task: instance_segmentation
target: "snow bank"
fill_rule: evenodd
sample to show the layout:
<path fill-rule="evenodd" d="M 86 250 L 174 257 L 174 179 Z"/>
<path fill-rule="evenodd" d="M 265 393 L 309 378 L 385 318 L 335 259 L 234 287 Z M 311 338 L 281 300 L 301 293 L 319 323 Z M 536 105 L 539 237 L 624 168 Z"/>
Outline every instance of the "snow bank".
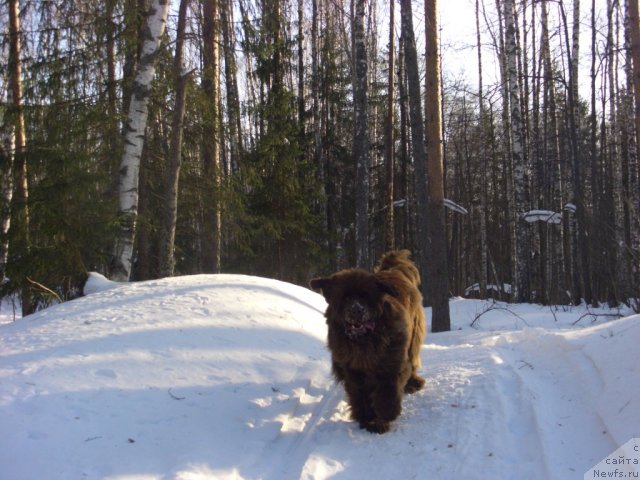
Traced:
<path fill-rule="evenodd" d="M 343 391 L 331 379 L 329 354 L 325 346 L 324 299 L 307 289 L 272 280 L 236 275 L 204 275 L 119 285 L 93 277 L 89 295 L 0 327 L 0 426 L 0 479 L 19 479 L 345 479 L 430 478 L 499 479 L 582 478 L 583 473 L 640 431 L 639 315 L 612 321 L 611 311 L 587 311 L 586 307 L 556 308 L 456 299 L 450 301 L 454 331 L 428 335 L 422 354 L 426 389 L 403 400 L 403 413 L 387 435 L 371 435 L 350 421 Z"/>

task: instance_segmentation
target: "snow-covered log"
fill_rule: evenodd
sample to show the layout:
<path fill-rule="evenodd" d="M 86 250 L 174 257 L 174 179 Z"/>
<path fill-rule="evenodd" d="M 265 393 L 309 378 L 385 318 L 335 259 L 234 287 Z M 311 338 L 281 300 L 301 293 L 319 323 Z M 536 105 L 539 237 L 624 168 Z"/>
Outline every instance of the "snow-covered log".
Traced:
<path fill-rule="evenodd" d="M 547 223 L 560 224 L 562 220 L 562 217 L 560 213 L 555 212 L 547 210 L 532 210 L 523 214 L 523 219 L 529 223 L 538 222 L 543 222 Z"/>
<path fill-rule="evenodd" d="M 445 198 L 443 201 L 444 206 L 449 209 L 458 213 L 466 215 L 468 214 L 468 212 L 465 208 L 451 200 Z"/>

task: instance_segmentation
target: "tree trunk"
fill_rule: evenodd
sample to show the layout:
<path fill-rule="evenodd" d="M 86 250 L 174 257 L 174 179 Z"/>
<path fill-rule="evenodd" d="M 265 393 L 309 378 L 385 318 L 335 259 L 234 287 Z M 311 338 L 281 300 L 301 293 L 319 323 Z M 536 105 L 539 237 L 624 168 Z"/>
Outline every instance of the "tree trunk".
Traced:
<path fill-rule="evenodd" d="M 364 26 L 366 0 L 355 0 L 355 13 L 352 30 L 353 40 L 354 77 L 354 126 L 353 153 L 356 164 L 356 191 L 355 198 L 356 210 L 355 233 L 356 265 L 363 268 L 370 268 L 369 249 L 369 234 L 368 223 L 369 209 L 368 205 L 369 185 L 369 133 L 367 104 L 368 78 L 367 72 L 368 68 Z"/>
<path fill-rule="evenodd" d="M 11 221 L 11 205 L 13 194 L 13 152 L 15 148 L 14 126 L 5 124 L 2 133 L 2 142 L 0 145 L 0 283 L 2 283 L 6 277 L 6 271 L 9 249 L 9 241 L 8 237 Z"/>
<path fill-rule="evenodd" d="M 401 245 L 409 245 L 412 243 L 410 239 L 410 213 L 411 209 L 409 200 L 410 192 L 410 185 L 408 169 L 409 160 L 408 121 L 408 97 L 406 91 L 406 82 L 404 53 L 405 49 L 404 42 L 404 38 L 401 34 L 399 41 L 398 54 L 398 65 L 397 69 L 400 115 L 400 170 L 398 186 L 398 190 L 404 200 L 404 205 L 400 211 L 399 220 L 395 223 L 400 225 L 398 238 L 401 238 Z"/>
<path fill-rule="evenodd" d="M 222 30 L 225 70 L 226 98 L 228 121 L 230 148 L 230 157 L 231 171 L 235 172 L 239 170 L 244 152 L 242 129 L 241 122 L 239 92 L 237 78 L 237 67 L 235 51 L 235 37 L 234 30 L 233 11 L 230 0 L 221 0 L 220 9 L 220 17 Z"/>
<path fill-rule="evenodd" d="M 186 13 L 190 0 L 180 0 L 176 38 L 176 47 L 174 61 L 174 72 L 176 91 L 172 122 L 171 141 L 167 172 L 164 202 L 160 235 L 159 266 L 159 277 L 174 276 L 175 265 L 174 252 L 177 215 L 178 191 L 179 176 L 181 165 L 182 145 L 186 90 L 189 74 L 183 72 L 183 49 L 185 37 Z"/>
<path fill-rule="evenodd" d="M 203 72 L 202 87 L 208 102 L 207 114 L 203 126 L 203 168 L 206 187 L 204 205 L 204 225 L 202 254 L 203 260 L 202 271 L 210 273 L 219 273 L 221 268 L 221 207 L 220 196 L 221 176 L 220 147 L 221 137 L 219 127 L 219 117 L 220 113 L 218 108 L 220 92 L 219 73 L 219 5 L 218 0 L 201 0 L 204 12 L 203 19 Z"/>
<path fill-rule="evenodd" d="M 640 159 L 638 154 L 640 149 L 640 17 L 639 13 L 638 0 L 627 0 L 626 5 L 627 9 L 628 41 L 630 47 L 628 50 L 629 56 L 632 60 L 631 71 L 631 81 L 633 88 L 633 106 L 634 131 L 635 134 L 629 142 L 634 148 L 636 171 L 630 172 L 630 176 L 635 177 L 636 184 L 631 194 L 636 210 L 631 226 L 632 236 L 631 242 L 629 246 L 632 252 L 636 252 L 633 259 L 633 266 L 634 284 L 637 285 L 640 281 L 640 239 L 640 221 L 638 218 L 638 209 L 640 209 Z"/>
<path fill-rule="evenodd" d="M 635 103 L 634 115 L 635 127 L 636 144 L 640 144 L 640 20 L 639 9 L 637 0 L 630 0 L 627 2 L 630 28 L 631 56 L 633 63 L 633 88 Z M 637 162 L 638 170 L 637 176 L 640 177 L 640 161 Z"/>
<path fill-rule="evenodd" d="M 394 27 L 395 19 L 395 1 L 389 1 L 389 49 L 388 72 L 387 101 L 386 132 L 385 144 L 386 186 L 386 200 L 385 245 L 385 250 L 393 250 L 395 243 L 394 210 L 394 104 L 395 106 L 394 91 L 395 49 L 395 31 Z"/>
<path fill-rule="evenodd" d="M 505 25 L 505 49 L 509 97 L 511 127 L 509 132 L 511 136 L 511 158 L 514 190 L 510 212 L 511 218 L 516 230 L 516 243 L 513 275 L 512 280 L 512 298 L 518 302 L 524 302 L 529 300 L 528 268 L 528 237 L 525 223 L 521 219 L 526 207 L 526 191 L 524 153 L 524 147 L 518 78 L 517 59 L 517 48 L 515 32 L 516 27 L 514 15 L 514 0 L 507 0 L 503 2 Z"/>
<path fill-rule="evenodd" d="M 428 107 L 426 111 L 426 135 L 429 196 L 429 234 L 430 272 L 428 276 L 430 287 L 433 312 L 432 325 L 432 332 L 450 331 L 449 303 L 449 285 L 447 259 L 447 246 L 444 203 L 443 145 L 441 108 L 442 104 L 439 49 L 438 0 L 425 0 L 426 64 L 426 103 Z"/>
<path fill-rule="evenodd" d="M 541 3 L 541 28 L 542 26 L 540 53 L 544 70 L 543 78 L 544 82 L 543 90 L 544 94 L 544 110 L 543 123 L 545 131 L 545 149 L 544 153 L 545 163 L 542 176 L 545 180 L 542 194 L 543 202 L 542 207 L 552 211 L 562 211 L 560 185 L 561 180 L 560 163 L 561 148 L 557 114 L 554 74 L 552 67 L 549 36 L 547 6 L 546 0 Z M 558 245 L 554 233 L 554 227 L 550 224 L 544 224 L 541 229 L 545 237 L 540 239 L 544 246 L 544 261 L 542 277 L 542 283 L 543 303 L 548 304 L 557 304 L 559 300 L 557 277 L 554 273 L 557 269 L 562 259 L 558 251 Z"/>
<path fill-rule="evenodd" d="M 125 132 L 125 147 L 120 166 L 119 207 L 120 228 L 115 241 L 112 266 L 112 279 L 119 281 L 128 281 L 131 273 L 138 208 L 138 188 L 140 161 L 144 141 L 148 110 L 148 102 L 151 91 L 151 85 L 155 72 L 155 66 L 162 36 L 165 28 L 169 7 L 169 0 L 154 0 L 149 9 L 143 36 L 143 45 L 132 92 Z"/>
<path fill-rule="evenodd" d="M 18 0 L 9 0 L 9 56 L 8 69 L 9 80 L 8 91 L 9 99 L 8 117 L 13 130 L 13 174 L 14 190 L 12 200 L 12 219 L 10 224 L 13 242 L 9 247 L 17 258 L 27 258 L 30 251 L 29 210 L 28 204 L 29 196 L 26 155 L 26 135 L 22 96 L 21 59 L 19 5 Z M 35 306 L 32 301 L 31 288 L 25 277 L 23 281 L 21 299 L 23 316 L 33 313 Z"/>
<path fill-rule="evenodd" d="M 304 139 L 305 102 L 304 79 L 304 0 L 298 0 L 298 34 L 297 38 L 298 56 L 298 78 L 297 82 L 298 120 L 301 132 L 301 138 Z"/>
<path fill-rule="evenodd" d="M 415 183 L 416 237 L 416 259 L 424 281 L 421 288 L 425 300 L 430 301 L 428 297 L 430 293 L 427 286 L 430 273 L 428 251 L 429 246 L 427 241 L 428 227 L 428 210 L 429 200 L 427 192 L 427 173 L 425 141 L 419 73 L 415 36 L 413 26 L 411 0 L 401 0 L 401 24 L 405 55 L 404 59 L 408 85 L 409 119 L 412 146 L 415 169 Z"/>
<path fill-rule="evenodd" d="M 486 298 L 487 294 L 488 272 L 487 221 L 487 208 L 488 204 L 487 189 L 487 176 L 488 166 L 485 165 L 482 169 L 481 188 L 481 195 L 479 208 L 480 224 L 480 254 L 481 258 L 480 267 L 479 289 L 481 298 Z M 476 28 L 478 59 L 478 96 L 480 131 L 480 135 L 479 156 L 483 162 L 487 162 L 488 160 L 484 130 L 486 123 L 486 117 L 483 86 L 482 49 L 479 16 L 480 0 L 476 0 L 475 5 Z"/>
<path fill-rule="evenodd" d="M 600 234 L 600 228 L 596 227 L 594 219 L 600 215 L 600 200 L 599 196 L 600 182 L 600 176 L 598 170 L 597 139 L 596 82 L 596 66 L 598 61 L 596 40 L 597 36 L 595 0 L 591 2 L 591 55 L 590 84 L 591 88 L 590 111 L 591 122 L 590 137 L 590 157 L 592 209 L 591 221 L 589 227 L 590 234 L 589 252 L 594 260 L 593 271 L 593 280 L 586 276 L 587 272 L 583 269 L 583 277 L 582 281 L 584 290 L 583 295 L 586 303 L 597 306 L 598 300 L 593 293 L 599 292 L 598 287 L 601 283 L 601 255 L 596 246 L 599 242 Z M 577 212 L 581 206 L 577 204 Z"/>

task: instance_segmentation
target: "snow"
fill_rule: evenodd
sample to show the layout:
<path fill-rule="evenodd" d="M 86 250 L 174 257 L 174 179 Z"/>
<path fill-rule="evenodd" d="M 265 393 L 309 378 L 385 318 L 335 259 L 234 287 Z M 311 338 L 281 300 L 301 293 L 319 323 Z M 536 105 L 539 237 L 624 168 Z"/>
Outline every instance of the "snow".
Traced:
<path fill-rule="evenodd" d="M 617 311 L 519 305 L 473 300 L 451 299 L 452 332 L 428 334 L 422 353 L 425 390 L 404 398 L 403 413 L 386 435 L 372 435 L 350 422 L 342 388 L 331 380 L 329 354 L 325 345 L 326 328 L 322 314 L 326 306 L 323 297 L 304 288 L 273 280 L 237 275 L 202 275 L 118 285 L 92 274 L 86 296 L 0 326 L 0 472 L 0 479 L 284 479 L 363 478 L 504 479 L 577 478 L 633 437 L 640 437 L 640 353 L 640 316 Z"/>
<path fill-rule="evenodd" d="M 443 201 L 443 205 L 448 208 L 458 213 L 466 215 L 468 214 L 468 210 L 467 210 L 463 207 L 455 202 L 449 199 L 444 199 Z"/>
<path fill-rule="evenodd" d="M 523 214 L 523 219 L 528 222 L 531 223 L 539 221 L 547 223 L 558 224 L 562 223 L 562 215 L 556 212 L 547 210 L 532 210 Z"/>

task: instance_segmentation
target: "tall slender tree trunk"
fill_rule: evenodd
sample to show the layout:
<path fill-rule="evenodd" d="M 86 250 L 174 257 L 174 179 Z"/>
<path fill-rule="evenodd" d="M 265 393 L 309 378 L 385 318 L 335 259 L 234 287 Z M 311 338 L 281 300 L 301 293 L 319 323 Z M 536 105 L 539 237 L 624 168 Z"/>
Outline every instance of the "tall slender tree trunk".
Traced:
<path fill-rule="evenodd" d="M 9 82 L 8 91 L 9 99 L 8 118 L 13 130 L 13 152 L 8 152 L 13 154 L 13 178 L 14 190 L 12 198 L 12 218 L 10 226 L 12 230 L 12 243 L 9 247 L 17 258 L 27 258 L 30 251 L 30 222 L 28 201 L 29 195 L 26 155 L 26 133 L 22 97 L 21 49 L 20 34 L 19 4 L 18 0 L 9 0 Z M 25 277 L 23 281 L 21 299 L 23 316 L 33 313 L 35 306 L 32 299 L 31 288 Z"/>
<path fill-rule="evenodd" d="M 634 117 L 636 142 L 640 144 L 640 17 L 638 4 L 638 0 L 631 0 L 627 1 L 628 9 L 630 32 L 631 50 L 631 55 L 633 63 L 633 89 L 635 102 Z M 640 162 L 638 162 L 638 175 L 640 178 Z"/>
<path fill-rule="evenodd" d="M 8 235 L 11 222 L 11 206 L 13 195 L 13 154 L 15 147 L 15 142 L 14 127 L 6 122 L 2 127 L 2 142 L 0 145 L 0 284 L 6 277 L 6 271 L 9 249 L 9 240 Z"/>
<path fill-rule="evenodd" d="M 428 240 L 430 244 L 430 272 L 428 276 L 431 292 L 432 312 L 432 332 L 450 331 L 449 298 L 449 284 L 447 258 L 447 244 L 444 205 L 444 186 L 443 147 L 441 81 L 441 75 L 439 49 L 438 0 L 425 0 L 426 64 L 426 129 L 427 163 L 429 194 L 429 228 Z"/>
<path fill-rule="evenodd" d="M 174 61 L 174 74 L 176 89 L 172 123 L 171 140 L 168 163 L 163 212 L 160 236 L 159 263 L 159 276 L 164 277 L 174 275 L 175 265 L 174 253 L 177 216 L 179 175 L 181 166 L 183 127 L 185 111 L 186 88 L 189 74 L 183 72 L 183 49 L 185 37 L 186 13 L 190 0 L 181 0 L 178 13 L 178 20 L 176 36 L 176 47 Z"/>
<path fill-rule="evenodd" d="M 390 250 L 394 248 L 395 242 L 394 209 L 394 107 L 395 103 L 394 92 L 395 50 L 395 0 L 389 1 L 389 49 L 387 99 L 386 134 L 385 143 L 386 187 L 386 205 L 387 209 L 386 213 L 385 232 L 385 249 Z"/>
<path fill-rule="evenodd" d="M 428 231 L 428 211 L 429 199 L 427 191 L 427 163 L 425 145 L 425 140 L 418 61 L 415 38 L 411 0 L 401 0 L 401 20 L 402 36 L 404 47 L 404 60 L 408 86 L 409 118 L 413 156 L 415 168 L 415 192 L 416 200 L 415 204 L 416 216 L 416 259 L 424 281 L 421 288 L 424 297 L 430 301 L 430 292 L 427 285 L 430 272 L 428 251 L 429 247 L 427 239 Z"/>
<path fill-rule="evenodd" d="M 564 8 L 561 3 L 560 10 L 565 30 L 566 50 L 572 52 L 568 55 L 569 69 L 569 79 L 567 91 L 569 141 L 571 161 L 571 192 L 570 201 L 576 206 L 575 211 L 564 209 L 563 215 L 568 226 L 568 238 L 565 243 L 570 244 L 564 249 L 568 252 L 567 259 L 567 275 L 566 284 L 571 286 L 571 302 L 578 305 L 583 295 L 587 302 L 591 302 L 589 244 L 594 240 L 587 235 L 587 216 L 585 210 L 586 203 L 584 185 L 583 157 L 578 139 L 580 130 L 579 95 L 579 77 L 580 17 L 580 0 L 573 0 L 573 21 L 571 39 L 571 49 L 569 49 L 569 39 L 568 24 Z"/>
<path fill-rule="evenodd" d="M 481 298 L 486 298 L 487 294 L 488 272 L 487 221 L 487 208 L 488 204 L 487 189 L 487 181 L 488 167 L 486 164 L 481 170 L 481 195 L 479 208 L 480 224 L 480 251 L 481 257 L 479 286 Z M 480 7 L 480 0 L 476 0 L 475 5 L 476 28 L 478 64 L 478 96 L 480 131 L 480 149 L 479 156 L 484 162 L 488 161 L 486 142 L 484 132 L 487 123 L 484 98 L 483 83 L 482 52 L 481 34 L 479 17 Z"/>
<path fill-rule="evenodd" d="M 108 157 L 106 163 L 109 173 L 109 178 L 114 181 L 113 186 L 115 186 L 115 180 L 118 176 L 117 171 L 119 164 L 119 160 L 117 156 L 112 154 L 117 150 L 120 138 L 120 125 L 118 113 L 118 103 L 116 71 L 117 67 L 116 60 L 116 43 L 117 27 L 114 20 L 114 10 L 116 6 L 116 0 L 106 0 L 106 42 L 107 68 L 107 111 L 109 118 L 108 126 L 109 131 L 106 137 L 106 148 Z M 115 200 L 115 188 L 113 191 Z"/>
<path fill-rule="evenodd" d="M 596 227 L 594 220 L 600 216 L 600 196 L 601 180 L 598 169 L 597 130 L 596 84 L 597 74 L 596 68 L 598 60 L 597 50 L 596 5 L 596 1 L 592 0 L 591 5 L 591 47 L 592 53 L 590 73 L 590 84 L 591 88 L 590 111 L 591 122 L 590 129 L 590 152 L 592 211 L 592 220 L 589 226 L 590 236 L 590 256 L 594 259 L 593 278 L 593 290 L 589 291 L 592 284 L 590 278 L 586 278 L 584 269 L 583 278 L 584 298 L 586 302 L 596 306 L 598 301 L 594 294 L 599 295 L 599 288 L 602 282 L 602 269 L 601 252 L 596 251 L 601 237 L 600 228 Z M 577 204 L 578 210 L 581 205 Z"/>
<path fill-rule="evenodd" d="M 627 264 L 624 260 L 624 235 L 622 199 L 623 189 L 622 169 L 620 163 L 620 150 L 619 131 L 617 77 L 618 67 L 617 44 L 618 28 L 619 22 L 617 21 L 618 1 L 607 0 L 608 20 L 607 45 L 608 59 L 609 114 L 608 157 L 609 188 L 607 193 L 610 216 L 608 215 L 613 233 L 611 245 L 609 264 L 611 284 L 611 288 L 608 300 L 613 307 L 622 300 L 626 300 Z"/>
<path fill-rule="evenodd" d="M 226 98 L 228 121 L 230 148 L 230 158 L 231 170 L 235 172 L 240 168 L 244 151 L 240 109 L 240 99 L 237 78 L 237 65 L 235 51 L 235 39 L 233 15 L 232 0 L 220 0 L 220 15 L 223 43 L 225 70 Z"/>
<path fill-rule="evenodd" d="M 297 37 L 298 57 L 298 77 L 297 81 L 298 121 L 301 131 L 301 138 L 304 139 L 305 101 L 304 62 L 304 0 L 298 0 L 297 10 L 298 18 L 298 33 Z"/>
<path fill-rule="evenodd" d="M 635 161 L 636 168 L 635 177 L 636 182 L 635 189 L 631 195 L 634 200 L 636 215 L 632 226 L 633 236 L 630 247 L 634 254 L 633 265 L 634 282 L 637 286 L 640 281 L 640 237 L 640 221 L 638 218 L 638 209 L 640 209 L 640 157 L 639 153 L 640 149 L 640 17 L 639 13 L 638 0 L 627 0 L 628 41 L 630 45 L 629 54 L 632 61 L 632 65 L 633 105 L 634 133 L 634 137 L 630 143 L 634 145 Z"/>
<path fill-rule="evenodd" d="M 221 175 L 220 146 L 221 142 L 219 112 L 220 83 L 219 76 L 219 9 L 220 5 L 218 0 L 201 0 L 203 9 L 203 71 L 202 88 L 208 103 L 207 114 L 203 128 L 203 142 L 202 146 L 204 183 L 207 187 L 204 203 L 204 225 L 202 254 L 203 260 L 202 271 L 210 273 L 219 273 L 221 269 L 222 224 L 221 226 Z"/>
<path fill-rule="evenodd" d="M 323 231 L 327 233 L 323 240 L 323 244 L 328 250 L 331 243 L 332 234 L 329 221 L 330 201 L 327 197 L 327 171 L 323 154 L 322 141 L 321 99 L 319 58 L 320 54 L 320 41 L 319 34 L 320 12 L 319 0 L 312 0 L 311 41 L 311 86 L 312 108 L 313 140 L 313 159 L 319 182 L 320 194 L 321 199 L 318 206 L 318 211 Z"/>
<path fill-rule="evenodd" d="M 544 105 L 545 115 L 543 119 L 546 147 L 544 152 L 545 164 L 542 177 L 546 180 L 543 190 L 544 207 L 549 210 L 558 211 L 562 210 L 560 185 L 561 179 L 560 163 L 561 149 L 558 122 L 555 83 L 551 57 L 548 22 L 547 1 L 541 2 L 541 40 L 540 51 L 544 72 L 543 77 Z M 542 284 L 543 300 L 546 304 L 558 304 L 558 290 L 557 275 L 554 274 L 558 269 L 562 259 L 554 233 L 552 224 L 544 224 L 542 228 L 545 237 L 540 240 L 544 244 L 543 286 Z"/>
<path fill-rule="evenodd" d="M 169 7 L 169 0 L 154 0 L 149 9 L 146 22 L 146 27 L 143 31 L 143 41 L 140 59 L 133 87 L 125 131 L 125 147 L 120 166 L 119 207 L 120 228 L 115 242 L 111 272 L 114 280 L 129 281 L 132 267 L 138 208 L 138 189 L 140 162 L 145 135 L 148 112 L 148 102 L 161 40 L 165 28 Z"/>
<path fill-rule="evenodd" d="M 403 245 L 408 245 L 412 243 L 410 237 L 410 213 L 411 209 L 409 200 L 410 192 L 410 186 L 408 168 L 409 161 L 408 120 L 408 98 L 406 84 L 405 53 L 404 38 L 401 34 L 399 41 L 397 70 L 400 118 L 400 172 L 399 176 L 398 189 L 404 202 L 404 207 L 400 210 L 401 214 L 399 221 L 395 222 L 400 225 L 399 236 Z"/>
<path fill-rule="evenodd" d="M 503 4 L 505 24 L 505 48 L 509 97 L 511 127 L 509 132 L 511 136 L 511 158 L 514 189 L 510 213 L 516 232 L 516 242 L 513 277 L 512 282 L 512 298 L 518 302 L 524 302 L 529 300 L 528 247 L 528 237 L 526 227 L 521 217 L 526 207 L 526 194 L 524 152 L 524 141 L 522 133 L 522 124 L 517 63 L 517 46 L 515 32 L 516 26 L 514 14 L 515 5 L 513 0 L 505 0 Z"/>
<path fill-rule="evenodd" d="M 364 26 L 366 0 L 353 0 L 355 4 L 355 12 L 352 29 L 353 43 L 354 77 L 354 128 L 353 151 L 356 167 L 356 191 L 355 198 L 356 208 L 355 235 L 356 265 L 363 268 L 370 268 L 368 219 L 369 213 L 368 199 L 369 193 L 369 131 L 367 101 L 368 93 L 368 71 L 367 51 Z"/>

